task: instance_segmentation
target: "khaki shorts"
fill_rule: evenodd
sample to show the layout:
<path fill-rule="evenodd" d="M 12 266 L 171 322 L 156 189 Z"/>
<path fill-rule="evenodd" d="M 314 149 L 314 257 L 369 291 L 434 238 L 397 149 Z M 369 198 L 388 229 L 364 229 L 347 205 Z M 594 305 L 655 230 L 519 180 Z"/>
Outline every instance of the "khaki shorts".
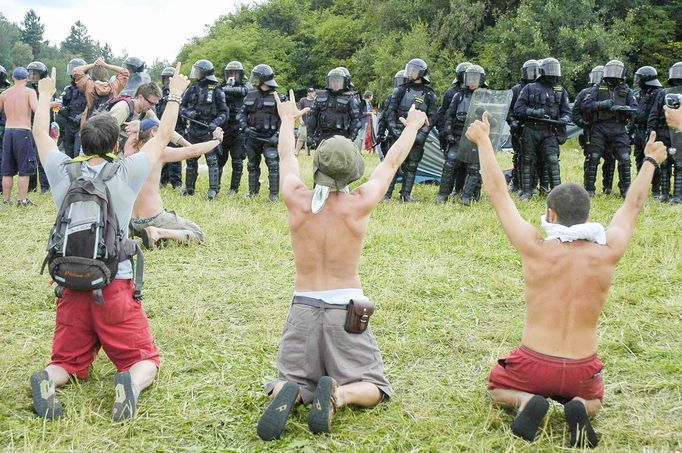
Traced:
<path fill-rule="evenodd" d="M 303 141 L 304 145 L 307 138 L 307 127 L 303 124 L 299 126 L 298 131 L 297 140 L 302 143 Z"/>
<path fill-rule="evenodd" d="M 173 230 L 183 230 L 187 232 L 191 239 L 197 242 L 202 242 L 204 239 L 204 235 L 200 228 L 197 224 L 178 215 L 173 211 L 164 211 L 153 217 L 142 219 L 131 219 L 131 225 L 134 231 L 141 231 L 150 226 Z"/>
<path fill-rule="evenodd" d="M 311 306 L 299 304 L 292 304 L 283 332 L 279 348 L 277 363 L 279 375 L 277 380 L 266 383 L 265 388 L 267 394 L 271 393 L 278 382 L 291 381 L 300 385 L 303 403 L 310 403 L 320 378 L 325 375 L 334 378 L 340 386 L 360 381 L 375 384 L 387 399 L 393 395 L 393 390 L 385 376 L 381 354 L 370 327 L 361 334 L 349 334 L 344 329 L 346 310 Z"/>

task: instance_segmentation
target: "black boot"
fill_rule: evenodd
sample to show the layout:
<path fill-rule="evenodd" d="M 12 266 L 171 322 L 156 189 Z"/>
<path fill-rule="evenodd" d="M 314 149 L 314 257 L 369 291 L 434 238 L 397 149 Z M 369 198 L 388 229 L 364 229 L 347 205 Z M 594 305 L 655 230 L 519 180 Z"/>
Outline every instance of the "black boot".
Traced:
<path fill-rule="evenodd" d="M 249 190 L 248 197 L 255 197 L 258 195 L 260 188 L 259 175 L 256 171 L 248 173 L 248 182 Z"/>
<path fill-rule="evenodd" d="M 212 200 L 216 198 L 220 190 L 220 168 L 216 165 L 208 167 L 209 185 L 209 189 L 206 197 L 210 200 Z"/>
<path fill-rule="evenodd" d="M 673 196 L 671 202 L 673 204 L 678 204 L 682 203 L 682 165 L 674 164 L 674 175 L 673 192 Z"/>
<path fill-rule="evenodd" d="M 615 160 L 611 157 L 605 159 L 602 165 L 603 192 L 603 193 L 609 195 L 613 193 L 613 182 L 615 170 Z"/>
<path fill-rule="evenodd" d="M 618 162 L 619 183 L 618 184 L 621 197 L 625 198 L 631 182 L 631 164 L 628 155 L 628 160 L 623 160 Z"/>
<path fill-rule="evenodd" d="M 230 185 L 230 189 L 229 194 L 235 194 L 238 192 L 243 171 L 243 161 L 235 162 L 233 158 L 232 172 Z"/>
<path fill-rule="evenodd" d="M 534 187 L 535 181 L 533 177 L 535 167 L 531 164 L 527 163 L 522 163 L 519 169 L 520 171 L 520 175 L 521 189 L 519 195 L 522 200 L 527 200 L 533 197 Z"/>
<path fill-rule="evenodd" d="M 479 168 L 480 168 L 479 164 L 468 164 L 466 180 L 462 191 L 461 202 L 464 205 L 469 206 L 472 201 L 478 201 L 480 197 L 481 179 Z"/>
<path fill-rule="evenodd" d="M 453 189 L 455 181 L 455 165 L 454 161 L 450 160 L 446 160 L 443 167 L 442 175 L 440 183 L 439 190 L 436 200 L 437 204 L 442 204 L 446 202 L 449 196 Z"/>
<path fill-rule="evenodd" d="M 187 164 L 186 171 L 186 185 L 184 190 L 181 194 L 189 196 L 194 195 L 195 191 L 196 182 L 198 174 L 198 169 L 191 166 Z"/>
<path fill-rule="evenodd" d="M 657 200 L 659 197 L 660 199 L 661 191 L 661 172 L 659 168 L 654 169 L 654 174 L 652 180 L 652 197 Z"/>
<path fill-rule="evenodd" d="M 417 201 L 411 196 L 411 192 L 416 178 L 416 173 L 412 171 L 406 171 L 404 174 L 402 186 L 400 196 L 401 201 L 406 202 L 412 202 Z"/>

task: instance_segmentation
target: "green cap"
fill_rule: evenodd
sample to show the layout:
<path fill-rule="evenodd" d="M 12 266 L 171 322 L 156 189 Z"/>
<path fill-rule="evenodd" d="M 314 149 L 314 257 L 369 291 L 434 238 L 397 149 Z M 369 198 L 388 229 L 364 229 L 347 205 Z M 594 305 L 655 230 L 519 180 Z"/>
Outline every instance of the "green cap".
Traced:
<path fill-rule="evenodd" d="M 364 173 L 364 161 L 358 152 L 353 142 L 349 139 L 339 135 L 336 135 L 321 142 L 316 151 L 313 162 L 313 176 L 315 185 L 330 187 L 331 190 L 340 191 L 354 181 L 360 178 Z"/>

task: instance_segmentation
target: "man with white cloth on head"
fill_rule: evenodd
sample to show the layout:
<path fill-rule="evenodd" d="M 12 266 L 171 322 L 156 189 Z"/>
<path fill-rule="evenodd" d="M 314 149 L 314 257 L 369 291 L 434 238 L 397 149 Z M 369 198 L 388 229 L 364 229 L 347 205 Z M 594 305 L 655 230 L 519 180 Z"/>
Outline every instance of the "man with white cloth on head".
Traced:
<path fill-rule="evenodd" d="M 542 217 L 542 225 L 549 236 L 544 239 L 537 229 L 522 218 L 508 192 L 506 181 L 496 160 L 489 138 L 490 127 L 485 113 L 482 121 L 476 121 L 466 133 L 467 138 L 478 145 L 483 183 L 506 234 L 521 256 L 525 284 L 526 322 L 520 347 L 498 360 L 490 374 L 488 385 L 492 399 L 497 403 L 519 411 L 512 424 L 513 433 L 532 442 L 548 410 L 550 397 L 563 404 L 572 446 L 596 446 L 598 439 L 588 419 L 600 410 L 604 391 L 602 376 L 603 364 L 597 355 L 597 323 L 611 284 L 614 268 L 623 255 L 633 232 L 637 216 L 645 201 L 654 171 L 666 157 L 665 146 L 651 135 L 645 150 L 644 164 L 628 191 L 623 206 L 616 212 L 607 230 L 600 224 L 588 223 L 590 198 L 585 189 L 575 184 L 561 184 L 552 189 L 547 199 L 547 215 Z"/>
<path fill-rule="evenodd" d="M 353 143 L 347 138 L 335 135 L 321 143 L 316 152 L 314 163 L 315 190 L 309 190 L 300 178 L 298 162 L 295 155 L 294 120 L 308 109 L 298 110 L 292 91 L 288 102 L 283 102 L 275 95 L 281 122 L 278 149 L 280 158 L 281 190 L 287 208 L 296 268 L 295 289 L 292 303 L 282 336 L 277 361 L 278 379 L 267 383 L 265 390 L 273 400 L 259 420 L 257 432 L 264 441 L 280 437 L 293 405 L 298 402 L 313 403 L 307 419 L 312 433 L 330 433 L 332 418 L 337 408 L 347 405 L 371 407 L 392 396 L 393 391 L 385 376 L 380 351 L 369 327 L 373 306 L 363 293 L 358 270 L 361 253 L 371 211 L 382 199 L 395 173 L 409 152 L 420 128 L 427 123 L 426 114 L 412 107 L 407 119 L 401 118 L 405 128 L 383 162 L 379 164 L 368 180 L 350 193 L 347 186 L 364 175 L 364 164 Z"/>

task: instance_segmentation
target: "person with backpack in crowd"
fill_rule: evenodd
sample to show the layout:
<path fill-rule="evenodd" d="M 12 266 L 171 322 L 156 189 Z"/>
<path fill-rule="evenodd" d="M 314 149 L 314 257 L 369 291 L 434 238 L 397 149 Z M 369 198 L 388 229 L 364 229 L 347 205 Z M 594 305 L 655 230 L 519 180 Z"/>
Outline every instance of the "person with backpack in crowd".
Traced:
<path fill-rule="evenodd" d="M 54 388 L 67 384 L 70 374 L 85 380 L 101 346 L 118 369 L 114 379 L 115 397 L 112 412 L 113 421 L 125 422 L 135 414 L 139 393 L 153 382 L 159 365 L 159 352 L 151 334 L 148 320 L 141 303 L 141 274 L 139 253 L 134 283 L 132 256 L 140 250 L 136 243 L 128 240 L 126 234 L 135 199 L 151 171 L 159 162 L 174 130 L 182 93 L 189 84 L 188 79 L 180 74 L 180 62 L 170 84 L 169 101 L 160 124 L 158 134 L 147 142 L 138 153 L 119 161 L 114 158 L 118 148 L 119 127 L 110 115 L 97 115 L 87 121 L 81 130 L 83 156 L 73 160 L 59 151 L 49 133 L 49 98 L 55 93 L 56 71 L 53 67 L 51 76 L 40 81 L 38 105 L 33 126 L 33 134 L 39 155 L 53 188 L 52 195 L 59 212 L 50 239 L 49 253 L 45 261 L 49 266 L 50 275 L 59 284 L 52 358 L 47 367 L 32 374 L 30 381 L 34 410 L 41 418 L 52 419 L 62 417 L 62 408 Z M 91 281 L 92 276 L 100 277 Z"/>
<path fill-rule="evenodd" d="M 87 99 L 87 106 L 81 118 L 81 128 L 90 115 L 111 98 L 118 95 L 126 84 L 129 77 L 129 71 L 121 67 L 107 64 L 101 56 L 94 63 L 74 68 L 72 76 L 77 88 L 85 94 Z M 116 74 L 113 80 L 109 80 L 107 71 L 115 72 Z"/>
<path fill-rule="evenodd" d="M 86 64 L 84 60 L 77 58 L 69 61 L 67 68 L 67 74 L 71 79 L 71 83 L 65 87 L 62 96 L 62 105 L 58 113 L 64 120 L 62 146 L 65 153 L 72 158 L 78 156 L 80 152 L 80 145 L 79 134 L 81 119 L 87 106 L 87 97 L 76 85 L 73 70 Z"/>

